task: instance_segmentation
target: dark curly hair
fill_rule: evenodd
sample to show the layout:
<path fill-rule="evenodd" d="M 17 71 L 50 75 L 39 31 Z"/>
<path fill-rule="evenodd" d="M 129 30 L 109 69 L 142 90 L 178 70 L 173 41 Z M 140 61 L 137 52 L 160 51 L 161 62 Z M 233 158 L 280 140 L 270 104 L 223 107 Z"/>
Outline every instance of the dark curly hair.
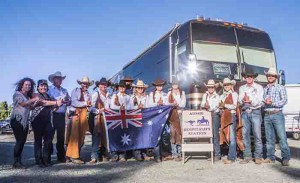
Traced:
<path fill-rule="evenodd" d="M 36 85 L 33 79 L 26 77 L 18 81 L 15 85 L 16 87 L 15 91 L 21 91 L 23 86 L 25 82 L 25 81 L 29 81 L 31 84 L 31 88 L 29 92 L 27 94 L 28 97 L 32 98 L 32 96 L 34 92 L 35 85 Z"/>

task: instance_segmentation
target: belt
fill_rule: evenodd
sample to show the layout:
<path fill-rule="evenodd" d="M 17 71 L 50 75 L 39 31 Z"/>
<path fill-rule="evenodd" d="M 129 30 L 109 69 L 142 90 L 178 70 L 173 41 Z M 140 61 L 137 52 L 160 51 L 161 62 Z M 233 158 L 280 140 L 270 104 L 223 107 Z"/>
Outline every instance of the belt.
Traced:
<path fill-rule="evenodd" d="M 65 113 L 52 112 L 54 113 L 52 114 L 59 115 L 65 115 Z"/>
<path fill-rule="evenodd" d="M 281 112 L 281 110 L 274 110 L 272 111 L 265 111 L 265 115 L 270 115 L 275 114 Z"/>

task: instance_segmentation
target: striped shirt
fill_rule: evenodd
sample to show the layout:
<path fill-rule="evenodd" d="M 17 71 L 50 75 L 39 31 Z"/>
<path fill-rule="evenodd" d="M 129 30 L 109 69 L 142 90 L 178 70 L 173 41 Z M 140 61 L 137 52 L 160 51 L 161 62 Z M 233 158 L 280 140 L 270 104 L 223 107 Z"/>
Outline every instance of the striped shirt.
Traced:
<path fill-rule="evenodd" d="M 276 83 L 271 85 L 270 84 L 265 87 L 264 90 L 264 97 L 263 95 L 264 101 L 268 98 L 270 98 L 272 102 L 270 105 L 265 104 L 265 111 L 282 110 L 284 106 L 285 105 L 286 105 L 288 100 L 287 95 L 287 93 L 285 87 L 279 84 Z"/>

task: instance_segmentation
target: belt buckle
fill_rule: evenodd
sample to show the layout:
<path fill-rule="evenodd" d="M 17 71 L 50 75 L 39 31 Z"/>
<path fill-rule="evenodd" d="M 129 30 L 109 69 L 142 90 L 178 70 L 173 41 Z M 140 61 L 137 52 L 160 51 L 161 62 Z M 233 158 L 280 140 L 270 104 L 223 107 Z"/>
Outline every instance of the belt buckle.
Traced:
<path fill-rule="evenodd" d="M 251 113 L 252 111 L 253 110 L 249 108 L 245 110 L 247 113 Z"/>

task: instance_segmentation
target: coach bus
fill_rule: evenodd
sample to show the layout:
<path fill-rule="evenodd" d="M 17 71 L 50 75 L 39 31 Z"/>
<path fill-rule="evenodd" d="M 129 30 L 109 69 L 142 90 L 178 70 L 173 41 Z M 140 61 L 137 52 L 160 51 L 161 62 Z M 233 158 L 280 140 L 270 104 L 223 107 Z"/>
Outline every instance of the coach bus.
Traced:
<path fill-rule="evenodd" d="M 125 76 L 130 76 L 134 79 L 140 79 L 149 84 L 159 78 L 163 79 L 171 83 L 175 76 L 181 83 L 182 89 L 186 92 L 188 101 L 187 108 L 191 108 L 195 109 L 199 108 L 202 95 L 205 90 L 203 83 L 209 79 L 213 79 L 216 81 L 222 81 L 224 77 L 229 77 L 237 81 L 237 88 L 243 81 L 241 74 L 244 66 L 250 67 L 259 74 L 256 81 L 263 84 L 267 82 L 264 71 L 271 67 L 277 68 L 273 46 L 269 36 L 265 31 L 242 24 L 233 23 L 222 21 L 199 18 L 188 21 L 183 24 L 177 24 L 156 42 L 127 64 L 116 74 L 109 81 L 116 83 Z M 149 90 L 153 89 L 150 86 Z"/>

